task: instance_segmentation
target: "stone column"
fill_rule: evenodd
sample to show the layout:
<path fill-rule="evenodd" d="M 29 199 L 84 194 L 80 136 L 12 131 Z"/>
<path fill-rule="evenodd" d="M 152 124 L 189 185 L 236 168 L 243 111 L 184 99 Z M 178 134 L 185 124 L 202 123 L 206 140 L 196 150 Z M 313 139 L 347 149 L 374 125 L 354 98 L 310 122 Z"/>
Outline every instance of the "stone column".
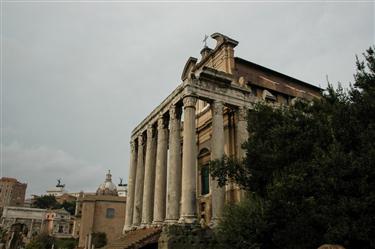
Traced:
<path fill-rule="evenodd" d="M 239 107 L 236 114 L 236 124 L 235 128 L 236 134 L 236 154 L 238 159 L 243 159 L 246 155 L 246 150 L 242 148 L 242 145 L 248 140 L 249 134 L 248 136 L 247 125 L 247 115 L 248 109 L 245 107 Z M 237 184 L 238 194 L 237 199 L 239 200 L 243 200 L 245 196 L 245 192 L 242 188 L 241 190 Z"/>
<path fill-rule="evenodd" d="M 154 216 L 153 223 L 158 224 L 164 221 L 165 217 L 166 207 L 166 187 L 167 181 L 166 183 L 167 175 L 167 155 L 168 131 L 165 123 L 165 119 L 161 116 L 158 120 L 157 146 L 156 161 L 155 185 L 154 208 Z"/>
<path fill-rule="evenodd" d="M 180 217 L 180 211 L 181 189 L 181 151 L 180 134 L 181 130 L 180 123 L 181 123 L 180 116 L 180 110 L 177 106 L 173 105 L 169 111 L 170 118 L 169 149 L 169 167 L 167 197 L 167 204 L 166 221 L 172 223 L 176 223 Z"/>
<path fill-rule="evenodd" d="M 132 226 L 139 226 L 141 222 L 142 212 L 143 191 L 144 179 L 144 166 L 143 151 L 144 153 L 143 144 L 143 137 L 141 134 L 138 138 L 138 145 L 137 164 L 136 175 L 134 199 L 133 218 L 132 222 Z"/>
<path fill-rule="evenodd" d="M 184 109 L 184 118 L 183 141 L 183 148 L 182 171 L 181 213 L 180 220 L 178 220 L 182 223 L 195 223 L 197 220 L 196 213 L 196 178 L 197 156 L 196 149 L 197 151 L 196 138 L 196 109 L 195 107 L 197 100 L 194 96 L 188 96 L 183 99 Z"/>
<path fill-rule="evenodd" d="M 31 222 L 29 231 L 27 235 L 27 238 L 31 238 L 33 233 L 33 231 L 34 219 L 31 219 Z"/>
<path fill-rule="evenodd" d="M 84 246 L 84 249 L 87 249 L 88 247 L 88 236 L 90 235 L 86 234 Z"/>
<path fill-rule="evenodd" d="M 88 238 L 88 249 L 91 249 L 92 245 L 92 234 L 90 231 Z"/>
<path fill-rule="evenodd" d="M 213 160 L 222 158 L 224 154 L 224 134 L 223 111 L 223 103 L 218 101 L 214 101 L 211 105 L 212 117 L 212 126 L 211 149 L 211 159 Z M 222 216 L 222 214 L 225 202 L 225 187 L 219 187 L 217 179 L 211 178 L 211 191 L 212 209 L 212 213 L 211 226 L 215 226 L 219 220 Z"/>
<path fill-rule="evenodd" d="M 147 144 L 146 151 L 145 168 L 144 191 L 143 199 L 142 220 L 142 226 L 146 226 L 152 223 L 153 217 L 154 192 L 155 182 L 155 147 L 154 130 L 152 125 L 148 125 L 147 132 Z"/>
<path fill-rule="evenodd" d="M 128 188 L 127 201 L 126 205 L 125 222 L 123 233 L 131 229 L 133 218 L 134 199 L 135 189 L 136 172 L 137 160 L 137 153 L 135 147 L 135 142 L 131 140 L 130 145 L 130 150 L 131 148 L 130 157 L 130 167 L 129 171 Z"/>

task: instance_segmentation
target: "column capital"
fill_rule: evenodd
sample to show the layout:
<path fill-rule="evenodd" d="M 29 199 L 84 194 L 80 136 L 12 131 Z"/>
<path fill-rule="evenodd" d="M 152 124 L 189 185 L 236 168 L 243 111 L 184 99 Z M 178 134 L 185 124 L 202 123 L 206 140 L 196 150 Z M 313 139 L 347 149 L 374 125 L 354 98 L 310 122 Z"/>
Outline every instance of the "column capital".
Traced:
<path fill-rule="evenodd" d="M 148 139 L 152 138 L 153 134 L 153 129 L 152 124 L 148 124 L 147 127 L 147 139 Z"/>
<path fill-rule="evenodd" d="M 197 101 L 197 98 L 193 96 L 187 96 L 183 98 L 183 102 L 184 108 L 189 107 L 193 107 L 194 109 Z"/>
<path fill-rule="evenodd" d="M 224 103 L 221 101 L 216 101 L 216 100 L 211 103 L 212 114 L 215 115 L 223 115 L 223 111 Z"/>
<path fill-rule="evenodd" d="M 135 142 L 136 141 L 132 140 L 130 142 L 130 148 L 132 152 L 135 150 Z"/>
<path fill-rule="evenodd" d="M 169 115 L 171 120 L 180 119 L 181 113 L 180 106 L 179 106 L 175 104 L 173 104 L 169 109 Z"/>
<path fill-rule="evenodd" d="M 169 114 L 171 119 L 176 119 L 177 117 L 177 107 L 176 105 L 172 105 L 169 110 Z"/>
<path fill-rule="evenodd" d="M 138 138 L 138 146 L 142 146 L 143 144 L 143 135 L 139 135 Z"/>
<path fill-rule="evenodd" d="M 158 118 L 157 124 L 157 128 L 158 130 L 162 130 L 165 129 L 166 125 L 165 124 L 165 119 L 161 114 Z"/>

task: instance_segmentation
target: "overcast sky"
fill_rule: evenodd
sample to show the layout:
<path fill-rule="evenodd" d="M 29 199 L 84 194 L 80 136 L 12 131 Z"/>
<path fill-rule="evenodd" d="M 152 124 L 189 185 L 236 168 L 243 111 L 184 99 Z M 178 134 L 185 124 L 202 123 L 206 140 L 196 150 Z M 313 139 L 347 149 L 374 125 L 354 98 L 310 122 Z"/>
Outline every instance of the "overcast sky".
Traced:
<path fill-rule="evenodd" d="M 220 32 L 238 41 L 235 55 L 321 87 L 326 87 L 326 74 L 333 85 L 340 81 L 345 86 L 352 82 L 355 69 L 355 54 L 359 55 L 374 42 L 374 3 L 327 3 L 323 1 L 306 3 L 256 3 L 183 3 L 75 2 L 14 2 L 10 0 L 2 4 L 2 118 L 2 176 L 14 177 L 28 184 L 27 195 L 43 193 L 56 184 L 56 179 L 61 177 L 68 191 L 94 191 L 104 179 L 106 170 L 111 169 L 115 183 L 122 176 L 127 182 L 129 159 L 129 139 L 131 130 L 179 84 L 183 67 L 189 56 L 199 57 L 204 35 Z M 214 41 L 209 40 L 208 44 L 214 47 Z"/>

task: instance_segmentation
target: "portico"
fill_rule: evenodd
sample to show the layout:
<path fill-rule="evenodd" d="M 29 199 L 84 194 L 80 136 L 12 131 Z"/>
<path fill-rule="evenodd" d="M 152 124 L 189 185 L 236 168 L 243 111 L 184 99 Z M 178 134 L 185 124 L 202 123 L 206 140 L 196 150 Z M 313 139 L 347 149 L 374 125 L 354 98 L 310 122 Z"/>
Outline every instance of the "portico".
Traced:
<path fill-rule="evenodd" d="M 216 47 L 212 49 L 206 47 L 201 50 L 202 57 L 199 62 L 194 58 L 189 58 L 186 64 L 181 77 L 182 83 L 132 131 L 130 143 L 131 147 L 127 205 L 124 231 L 146 226 L 159 225 L 165 223 L 197 223 L 203 219 L 213 227 L 220 220 L 225 203 L 231 199 L 230 193 L 241 196 L 241 192 L 234 184 L 220 188 L 214 179 L 209 179 L 209 193 L 202 194 L 200 176 L 201 166 L 198 162 L 198 158 L 203 148 L 208 154 L 211 160 L 220 159 L 224 154 L 241 158 L 245 155 L 241 145 L 246 141 L 248 136 L 247 132 L 246 113 L 251 110 L 256 102 L 272 99 L 268 93 L 276 99 L 276 103 L 284 104 L 296 97 L 311 99 L 319 95 L 318 89 L 303 82 L 298 86 L 299 81 L 271 70 L 274 75 L 268 76 L 265 69 L 258 65 L 247 64 L 234 56 L 234 48 L 239 42 L 216 32 L 211 37 L 217 41 Z M 200 202 L 200 198 L 207 198 L 208 208 Z M 305 88 L 311 88 L 309 93 Z"/>

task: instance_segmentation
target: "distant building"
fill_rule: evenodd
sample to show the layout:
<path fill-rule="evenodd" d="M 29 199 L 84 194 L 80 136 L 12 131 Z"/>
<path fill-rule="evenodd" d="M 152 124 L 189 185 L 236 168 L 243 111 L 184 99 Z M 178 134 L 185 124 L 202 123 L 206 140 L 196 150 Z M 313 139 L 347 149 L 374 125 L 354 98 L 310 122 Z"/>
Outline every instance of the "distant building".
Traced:
<path fill-rule="evenodd" d="M 14 178 L 2 177 L 0 180 L 0 211 L 2 211 L 5 206 L 23 206 L 25 200 L 25 196 L 27 185 L 26 183 L 22 183 L 17 181 L 18 180 Z"/>
<path fill-rule="evenodd" d="M 60 196 L 66 193 L 65 188 L 65 184 L 61 184 L 61 179 L 56 180 L 58 181 L 57 185 L 56 186 L 51 188 L 46 191 L 47 193 L 47 195 L 52 195 L 56 197 Z"/>
<path fill-rule="evenodd" d="M 31 208 L 32 206 L 33 199 L 31 198 L 26 198 L 24 202 L 23 207 L 26 207 Z"/>
<path fill-rule="evenodd" d="M 72 238 L 73 221 L 71 216 L 69 212 L 68 212 L 64 209 L 57 209 L 55 210 L 48 210 L 46 213 L 45 219 L 46 223 L 46 230 L 49 234 L 50 235 L 57 238 Z"/>
<path fill-rule="evenodd" d="M 128 188 L 127 189 L 127 184 L 122 183 L 122 180 L 124 179 L 120 178 L 120 182 L 117 186 L 117 188 L 118 196 L 125 197 L 127 196 L 127 192 Z"/>
<path fill-rule="evenodd" d="M 125 217 L 126 198 L 118 196 L 118 191 L 116 185 L 112 183 L 112 176 L 109 171 L 105 180 L 98 188 L 95 195 L 86 195 L 82 192 L 80 196 L 77 200 L 74 226 L 73 231 L 73 236 L 79 239 L 79 248 L 91 248 L 92 233 L 102 232 L 106 234 L 108 243 L 109 243 L 121 235 Z"/>
<path fill-rule="evenodd" d="M 74 196 L 69 193 L 64 193 L 63 195 L 59 196 L 56 197 L 56 201 L 60 203 L 61 204 L 65 202 L 69 202 L 76 201 L 77 197 Z"/>
<path fill-rule="evenodd" d="M 48 196 L 49 195 L 55 196 L 56 200 L 61 204 L 65 202 L 63 201 L 69 202 L 76 201 L 77 197 L 78 197 L 77 193 L 68 193 L 65 188 L 65 184 L 63 184 L 61 183 L 61 179 L 56 180 L 58 181 L 56 186 L 51 188 L 46 191 Z"/>
<path fill-rule="evenodd" d="M 31 208 L 21 207 L 12 207 L 8 206 L 4 207 L 1 219 L 1 227 L 7 230 L 11 230 L 12 226 L 19 224 L 22 225 L 26 235 L 26 239 L 29 240 L 32 236 L 40 233 L 45 231 L 45 219 L 47 211 L 46 209 Z"/>
<path fill-rule="evenodd" d="M 21 226 L 24 234 L 23 242 L 28 242 L 33 236 L 45 232 L 54 237 L 59 238 L 71 238 L 72 236 L 73 220 L 70 214 L 66 210 L 62 209 L 51 210 L 35 208 L 19 207 L 4 207 L 1 219 L 1 227 L 10 232 L 14 226 Z"/>

